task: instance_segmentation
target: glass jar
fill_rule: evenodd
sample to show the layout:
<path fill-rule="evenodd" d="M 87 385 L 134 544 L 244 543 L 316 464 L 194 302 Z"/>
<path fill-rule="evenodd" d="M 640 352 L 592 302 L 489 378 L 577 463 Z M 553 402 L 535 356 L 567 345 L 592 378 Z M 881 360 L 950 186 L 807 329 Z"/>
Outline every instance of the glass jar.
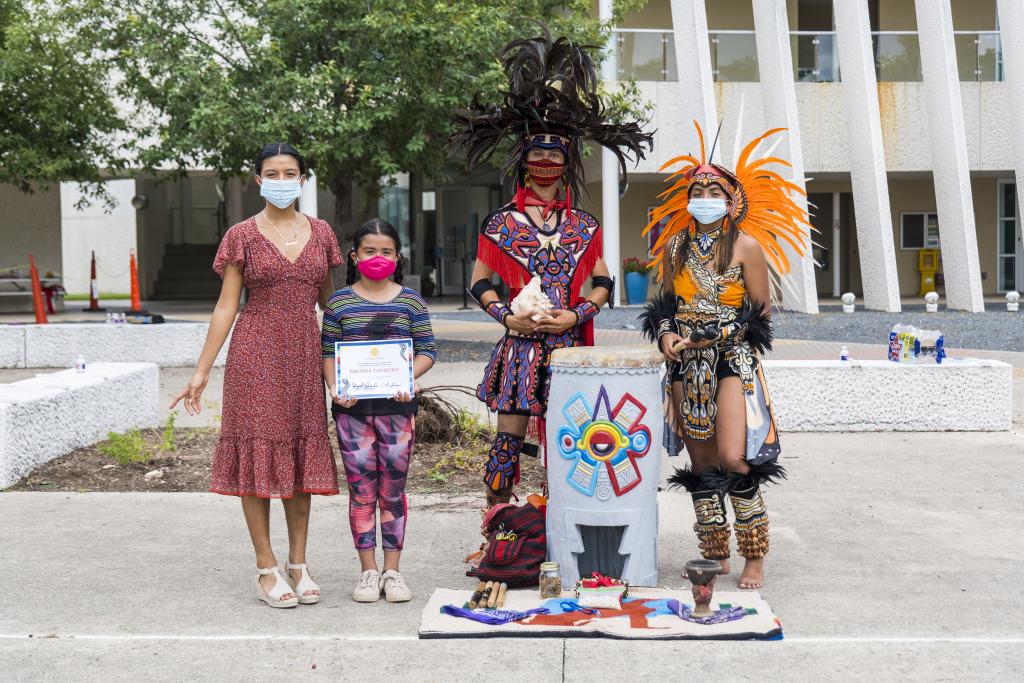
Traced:
<path fill-rule="evenodd" d="M 539 585 L 540 595 L 541 599 L 560 598 L 562 589 L 558 562 L 543 562 L 540 566 Z"/>

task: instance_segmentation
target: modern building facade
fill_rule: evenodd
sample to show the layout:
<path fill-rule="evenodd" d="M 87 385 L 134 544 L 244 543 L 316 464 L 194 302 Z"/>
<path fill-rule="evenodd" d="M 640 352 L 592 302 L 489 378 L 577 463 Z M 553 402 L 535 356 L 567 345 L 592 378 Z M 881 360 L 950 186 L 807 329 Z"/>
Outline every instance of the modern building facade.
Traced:
<path fill-rule="evenodd" d="M 816 312 L 818 299 L 852 291 L 873 309 L 899 311 L 901 299 L 934 287 L 952 308 L 978 312 L 985 297 L 1024 287 L 1024 252 L 1018 208 L 1024 189 L 1015 179 L 1024 176 L 1024 3 L 1018 0 L 653 0 L 615 28 L 608 77 L 636 81 L 649 110 L 650 127 L 657 129 L 654 152 L 632 173 L 626 194 L 604 193 L 602 154 L 587 158 L 587 191 L 581 203 L 605 223 L 609 265 L 616 269 L 621 258 L 647 256 L 649 245 L 640 234 L 668 174 L 659 168 L 673 156 L 697 151 L 693 119 L 712 132 L 722 123 L 716 158 L 731 166 L 741 145 L 768 128 L 786 127 L 775 153 L 793 161 L 792 179 L 806 187 L 816 246 L 787 279 L 783 303 L 796 310 Z M 89 250 L 98 249 L 101 291 L 122 291 L 129 247 L 138 251 L 144 296 L 208 296 L 212 287 L 207 262 L 225 226 L 259 209 L 255 185 L 222 184 L 211 174 L 197 171 L 182 179 L 159 183 L 153 178 L 124 179 L 111 184 L 120 206 L 111 214 L 75 208 L 75 185 L 27 197 L 0 186 L 0 233 L 18 249 L 0 255 L 0 268 L 17 264 L 32 247 L 43 268 L 64 273 L 69 292 L 87 291 Z M 445 182 L 404 176 L 382 197 L 380 211 L 405 233 L 413 268 L 433 294 L 462 295 L 467 260 L 473 257 L 476 226 L 504 197 L 496 172 L 487 169 L 466 177 L 454 171 Z M 309 193 L 303 208 L 315 211 L 318 198 Z M 320 191 L 321 215 L 334 199 Z M 606 0 L 594 1 L 594 13 L 607 12 Z M 143 208 L 130 207 L 131 197 L 145 196 Z M 921 285 L 930 265 L 935 284 Z"/>

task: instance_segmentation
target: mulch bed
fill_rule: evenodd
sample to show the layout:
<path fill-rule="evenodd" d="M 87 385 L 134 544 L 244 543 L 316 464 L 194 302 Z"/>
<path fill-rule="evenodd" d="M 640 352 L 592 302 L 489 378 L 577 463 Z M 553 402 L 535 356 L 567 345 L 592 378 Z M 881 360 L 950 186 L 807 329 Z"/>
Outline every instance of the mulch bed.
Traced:
<path fill-rule="evenodd" d="M 219 434 L 218 428 L 175 428 L 174 433 L 175 451 L 161 451 L 163 429 L 141 430 L 145 452 L 151 454 L 147 462 L 120 464 L 99 449 L 102 444 L 79 449 L 43 465 L 7 490 L 14 491 L 133 492 L 202 492 L 208 490 L 211 460 Z M 407 489 L 413 493 L 483 494 L 481 476 L 492 436 L 486 426 L 471 423 L 462 431 L 446 423 L 442 413 L 425 404 L 418 417 L 417 432 L 418 441 L 410 469 Z M 539 490 L 544 479 L 542 466 L 537 459 L 524 458 L 522 483 L 516 489 L 520 495 Z M 344 469 L 340 460 L 336 438 L 332 434 L 331 439 L 338 468 L 341 488 L 344 492 Z M 145 475 L 156 470 L 163 472 L 159 478 L 146 479 Z"/>

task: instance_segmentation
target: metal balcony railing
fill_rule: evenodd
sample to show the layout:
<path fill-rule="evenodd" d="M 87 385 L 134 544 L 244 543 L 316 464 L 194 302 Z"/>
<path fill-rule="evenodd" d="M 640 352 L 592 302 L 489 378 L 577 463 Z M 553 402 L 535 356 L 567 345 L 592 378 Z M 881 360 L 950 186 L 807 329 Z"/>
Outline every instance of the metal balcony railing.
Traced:
<path fill-rule="evenodd" d="M 659 29 L 619 29 L 614 30 L 618 78 L 625 80 L 652 81 L 677 81 L 678 73 L 672 32 Z M 713 78 L 717 81 L 747 82 L 759 80 L 755 32 L 747 30 L 717 30 L 709 32 Z M 918 33 L 916 31 L 880 31 L 871 33 L 877 81 L 923 81 Z M 794 79 L 803 82 L 836 82 L 841 79 L 836 32 L 792 31 L 791 36 Z M 960 81 L 1000 81 L 1004 78 L 1000 36 L 998 31 L 954 31 Z"/>
<path fill-rule="evenodd" d="M 954 38 L 960 81 L 1003 81 L 1003 66 L 1000 33 L 996 31 L 954 31 Z"/>

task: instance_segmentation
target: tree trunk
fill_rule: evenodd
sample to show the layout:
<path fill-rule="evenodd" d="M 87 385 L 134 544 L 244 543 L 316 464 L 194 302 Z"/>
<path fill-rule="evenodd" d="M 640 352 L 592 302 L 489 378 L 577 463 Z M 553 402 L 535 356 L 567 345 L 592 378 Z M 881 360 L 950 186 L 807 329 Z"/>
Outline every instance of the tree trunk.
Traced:
<path fill-rule="evenodd" d="M 347 255 L 352 247 L 352 241 L 356 228 L 353 212 L 353 195 L 351 182 L 338 174 L 332 174 L 333 180 L 331 184 L 331 189 L 335 197 L 334 216 L 333 227 L 342 252 L 345 256 L 343 265 L 335 270 L 335 284 L 340 287 L 345 281 L 348 260 Z"/>
<path fill-rule="evenodd" d="M 361 223 L 374 217 L 379 217 L 379 201 L 381 194 L 381 190 L 379 181 L 375 180 L 363 187 L 364 202 L 361 213 L 362 217 Z"/>

